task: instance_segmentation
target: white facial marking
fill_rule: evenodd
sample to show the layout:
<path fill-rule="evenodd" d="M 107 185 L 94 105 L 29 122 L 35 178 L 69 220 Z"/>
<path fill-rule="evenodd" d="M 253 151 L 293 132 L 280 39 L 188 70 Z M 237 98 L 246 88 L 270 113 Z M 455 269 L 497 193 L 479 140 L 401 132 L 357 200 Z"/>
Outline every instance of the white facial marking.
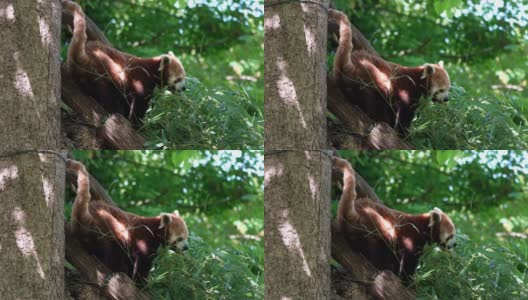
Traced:
<path fill-rule="evenodd" d="M 436 97 L 434 97 L 438 100 L 444 100 L 448 98 L 448 91 L 444 91 L 444 92 L 436 94 Z"/>
<path fill-rule="evenodd" d="M 183 249 L 187 244 L 187 240 L 185 239 L 180 240 L 182 241 L 178 241 L 179 238 L 183 238 L 180 236 L 172 233 L 169 239 L 169 244 L 172 245 L 177 246 L 175 247 L 179 250 L 183 250 Z"/>

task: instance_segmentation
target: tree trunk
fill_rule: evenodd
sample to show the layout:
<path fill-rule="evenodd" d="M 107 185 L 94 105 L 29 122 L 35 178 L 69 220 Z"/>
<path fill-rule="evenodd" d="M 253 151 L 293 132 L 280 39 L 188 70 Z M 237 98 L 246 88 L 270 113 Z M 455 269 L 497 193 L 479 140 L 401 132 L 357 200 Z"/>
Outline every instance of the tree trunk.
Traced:
<path fill-rule="evenodd" d="M 329 204 L 330 190 L 331 165 L 328 153 L 312 151 L 289 151 L 266 154 L 265 169 L 265 283 L 266 299 L 329 299 L 330 291 L 330 264 L 329 260 L 330 242 L 330 208 Z"/>
<path fill-rule="evenodd" d="M 10 0 L 0 2 L 0 22 L 2 29 L 0 33 L 0 100 L 2 107 L 0 111 L 0 137 L 2 141 L 0 148 L 0 152 L 11 150 L 28 149 L 58 149 L 60 144 L 60 44 L 61 4 L 59 0 L 47 1 L 21 0 Z"/>
<path fill-rule="evenodd" d="M 0 154 L 0 225 L 2 229 L 0 233 L 0 269 L 4 273 L 0 277 L 0 299 L 63 299 L 64 287 L 64 234 L 63 230 L 64 222 L 64 201 L 65 163 L 57 154 L 46 152 L 38 153 L 19 153 L 15 155 Z"/>
<path fill-rule="evenodd" d="M 0 224 L 2 228 L 0 235 L 0 269 L 5 273 L 0 278 L 0 299 L 63 299 L 64 237 L 63 228 L 64 162 L 57 153 L 44 152 L 36 153 L 14 152 L 23 149 L 58 149 L 60 144 L 60 72 L 59 63 L 61 6 L 60 1 L 11 0 L 0 3 L 0 82 L 2 108 L 0 112 L 0 199 Z"/>
<path fill-rule="evenodd" d="M 317 0 L 307 3 L 286 3 L 274 0 L 265 1 L 265 154 L 265 299 L 330 299 L 330 205 L 331 152 L 326 150 L 326 80 L 325 76 L 327 17 L 325 10 L 328 4 L 326 0 Z"/>
<path fill-rule="evenodd" d="M 279 2 L 275 0 L 270 0 L 265 3 L 265 113 L 265 149 L 326 149 L 326 120 L 325 116 L 326 108 L 326 55 L 327 15 L 323 8 L 328 6 L 327 0 L 316 0 L 320 5 L 313 3 L 294 4 L 296 3 L 273 5 Z"/>

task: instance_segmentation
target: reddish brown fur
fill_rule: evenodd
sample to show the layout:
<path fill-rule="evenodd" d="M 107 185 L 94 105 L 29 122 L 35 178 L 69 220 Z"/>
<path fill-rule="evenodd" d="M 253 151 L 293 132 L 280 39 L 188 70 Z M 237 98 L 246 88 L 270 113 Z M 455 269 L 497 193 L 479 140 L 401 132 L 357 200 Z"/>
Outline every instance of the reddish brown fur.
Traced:
<path fill-rule="evenodd" d="M 379 269 L 387 269 L 407 279 L 413 274 L 416 268 L 421 251 L 426 243 L 438 243 L 445 244 L 449 242 L 449 246 L 454 246 L 454 240 L 455 228 L 449 217 L 436 208 L 428 213 L 417 215 L 412 215 L 389 208 L 379 202 L 366 198 L 356 199 L 354 171 L 348 162 L 335 156 L 333 162 L 335 168 L 344 173 L 343 182 L 343 193 L 339 203 L 337 220 L 341 231 L 345 236 L 351 248 L 362 254 Z"/>
<path fill-rule="evenodd" d="M 68 52 L 68 66 L 72 74 L 81 85 L 85 93 L 92 97 L 106 110 L 111 113 L 119 113 L 132 120 L 136 126 L 140 126 L 140 121 L 146 113 L 153 90 L 157 86 L 167 85 L 171 88 L 175 86 L 179 90 L 184 89 L 185 78 L 186 74 L 181 62 L 171 53 L 151 58 L 141 58 L 120 51 L 110 46 L 97 41 L 87 41 L 85 29 L 85 21 L 84 12 L 76 3 L 64 0 L 62 6 L 74 15 L 74 26 L 73 35 Z"/>
<path fill-rule="evenodd" d="M 376 54 L 361 49 L 353 52 L 352 33 L 348 19 L 342 12 L 330 9 L 329 16 L 330 21 L 339 23 L 340 33 L 339 43 L 334 62 L 334 78 L 347 99 L 359 107 L 375 122 L 385 122 L 403 132 L 407 130 L 414 116 L 418 101 L 421 96 L 432 96 L 434 101 L 447 101 L 447 91 L 450 86 L 449 76 L 442 66 L 429 64 L 417 67 L 407 67 L 386 61 Z"/>
<path fill-rule="evenodd" d="M 68 168 L 76 171 L 78 178 L 78 189 L 72 213 L 72 228 L 87 250 L 98 258 L 113 272 L 123 272 L 139 281 L 146 278 L 157 250 L 160 246 L 168 244 L 178 248 L 177 251 L 187 249 L 186 243 L 188 236 L 188 232 L 185 222 L 178 214 L 165 214 L 155 217 L 144 217 L 129 213 L 103 201 L 90 201 L 89 184 L 89 177 L 83 165 L 73 160 L 68 160 Z M 171 241 L 172 236 L 181 238 L 181 241 Z M 163 218 L 167 218 L 163 222 L 163 228 L 159 228 Z M 183 248 L 178 247 L 184 242 Z"/>

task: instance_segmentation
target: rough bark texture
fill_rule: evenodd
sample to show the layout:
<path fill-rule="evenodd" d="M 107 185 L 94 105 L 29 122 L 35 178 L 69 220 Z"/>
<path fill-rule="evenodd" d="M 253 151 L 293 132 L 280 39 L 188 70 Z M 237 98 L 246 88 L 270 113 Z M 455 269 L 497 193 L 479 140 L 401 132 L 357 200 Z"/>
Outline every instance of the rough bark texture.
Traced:
<path fill-rule="evenodd" d="M 0 151 L 24 149 L 58 149 L 60 142 L 60 91 L 59 87 L 60 81 L 59 51 L 60 47 L 60 16 L 61 6 L 59 0 L 40 1 L 28 0 L 9 0 L 0 2 L 0 91 L 0 102 L 3 106 L 0 110 L 0 137 L 2 141 Z"/>
<path fill-rule="evenodd" d="M 331 151 L 325 153 L 317 151 L 288 151 L 284 152 L 269 152 L 265 158 L 265 299 L 330 299 L 330 271 L 329 267 L 330 225 L 330 209 L 329 205 L 330 189 L 331 163 L 329 157 Z"/>
<path fill-rule="evenodd" d="M 276 0 L 266 0 L 265 5 L 265 110 L 265 149 L 326 149 L 326 121 L 325 117 L 326 105 L 326 90 L 325 75 L 327 20 L 327 15 L 322 7 L 313 3 L 295 3 L 275 5 Z M 327 6 L 327 0 L 315 0 L 323 6 Z"/>
<path fill-rule="evenodd" d="M 0 277 L 0 299 L 63 299 L 64 287 L 63 279 L 64 255 L 64 234 L 63 230 L 64 218 L 64 184 L 65 162 L 55 154 L 33 152 L 13 155 L 0 152 L 0 228 L 0 269 L 3 273 Z M 65 157 L 67 153 L 61 153 Z"/>
<path fill-rule="evenodd" d="M 324 8 L 328 6 L 328 0 L 316 0 L 309 3 L 281 3 L 277 0 L 265 0 L 265 146 L 266 154 L 265 161 L 265 299 L 329 299 L 331 295 L 329 262 L 330 246 L 330 210 L 329 206 L 331 165 L 330 151 L 322 152 L 326 147 L 326 47 L 327 15 Z"/>
<path fill-rule="evenodd" d="M 150 299 L 146 294 L 137 289 L 134 281 L 124 274 L 120 273 L 113 273 L 94 257 L 88 254 L 74 235 L 69 225 L 67 223 L 64 228 L 66 239 L 66 243 L 65 252 L 67 261 L 77 268 L 90 283 L 100 288 L 104 295 L 111 299 L 120 300 L 139 299 Z"/>

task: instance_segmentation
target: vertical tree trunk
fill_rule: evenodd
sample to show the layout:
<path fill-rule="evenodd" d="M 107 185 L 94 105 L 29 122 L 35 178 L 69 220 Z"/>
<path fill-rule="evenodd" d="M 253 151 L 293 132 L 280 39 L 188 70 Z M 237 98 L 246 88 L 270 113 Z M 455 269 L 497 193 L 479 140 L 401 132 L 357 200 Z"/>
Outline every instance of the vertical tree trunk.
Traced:
<path fill-rule="evenodd" d="M 316 0 L 320 5 L 312 3 L 292 3 L 273 6 L 279 0 L 265 0 L 265 7 L 265 145 L 265 149 L 326 149 L 326 57 L 327 15 L 323 7 L 327 7 L 327 0 Z"/>
<path fill-rule="evenodd" d="M 43 153 L 27 153 L 8 157 L 0 157 L 0 228 L 0 269 L 2 273 L 0 277 L 0 299 L 63 299 L 64 239 L 64 202 L 65 162 L 55 154 Z"/>
<path fill-rule="evenodd" d="M 58 149 L 60 144 L 60 56 L 59 58 L 61 2 L 57 0 L 7 0 L 0 2 L 0 103 L 0 227 L 0 269 L 3 273 L 0 277 L 0 299 L 63 299 L 64 237 L 63 227 L 64 163 L 55 153 L 13 153 L 20 150 L 33 149 Z"/>
<path fill-rule="evenodd" d="M 60 144 L 60 50 L 60 36 L 61 2 L 57 0 L 5 0 L 0 2 L 0 79 L 0 137 L 2 141 L 0 150 L 18 149 L 58 149 Z"/>
<path fill-rule="evenodd" d="M 329 206 L 331 169 L 330 153 L 321 149 L 326 149 L 326 75 L 325 70 L 326 52 L 327 0 L 320 0 L 316 3 L 280 3 L 270 0 L 265 3 L 265 172 L 265 299 L 330 299 L 330 210 Z"/>
<path fill-rule="evenodd" d="M 331 163 L 327 154 L 314 151 L 296 151 L 283 153 L 267 154 L 265 160 L 265 299 L 330 299 L 330 208 L 329 204 L 330 190 Z"/>

